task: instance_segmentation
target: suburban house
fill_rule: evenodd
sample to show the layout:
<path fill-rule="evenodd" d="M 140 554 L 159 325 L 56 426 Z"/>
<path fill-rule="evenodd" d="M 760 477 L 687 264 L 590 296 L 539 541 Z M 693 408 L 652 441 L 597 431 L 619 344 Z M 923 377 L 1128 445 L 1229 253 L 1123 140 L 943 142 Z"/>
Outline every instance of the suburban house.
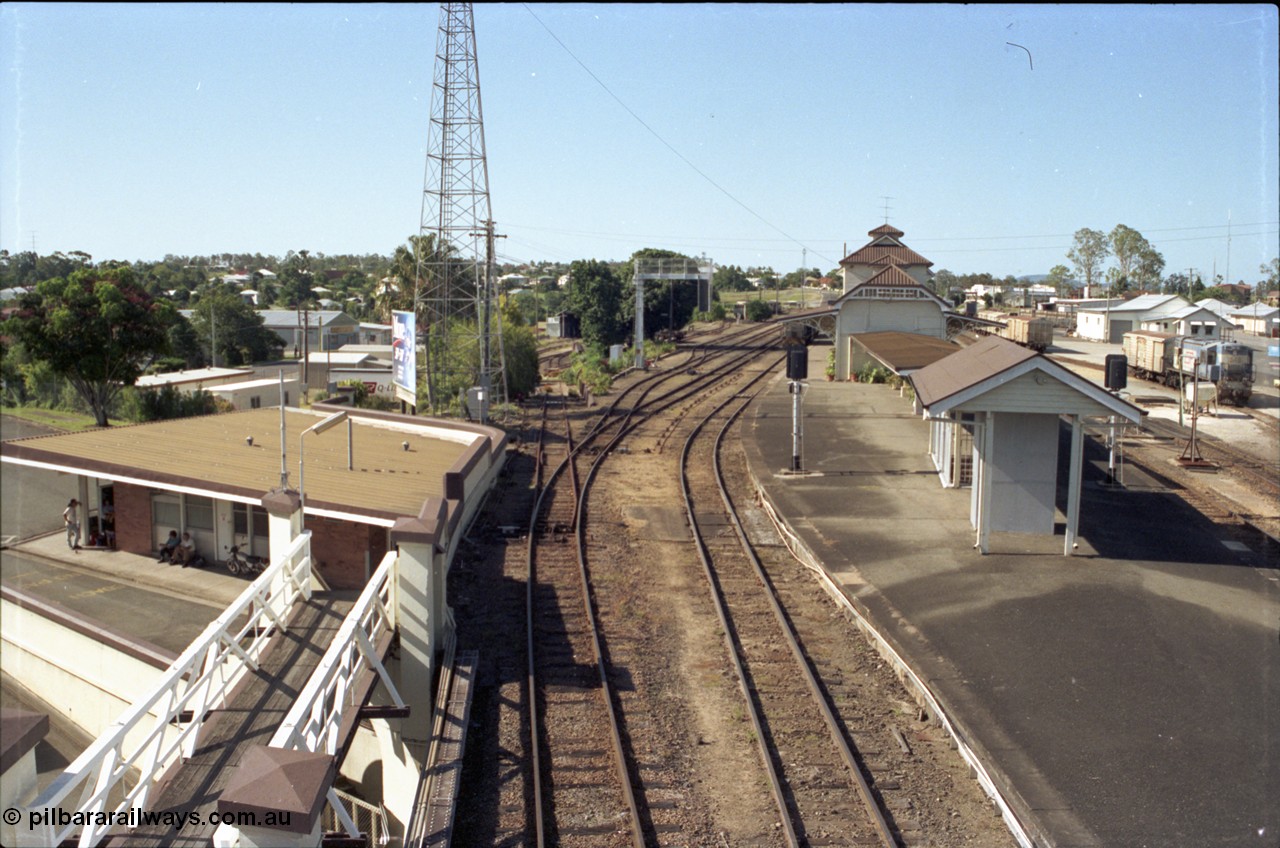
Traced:
<path fill-rule="evenodd" d="M 1231 319 L 1238 325 L 1243 332 L 1255 335 L 1270 337 L 1280 337 L 1280 307 L 1267 305 L 1261 302 L 1256 302 L 1245 307 L 1237 309 L 1230 314 Z"/>
<path fill-rule="evenodd" d="M 1230 335 L 1229 330 L 1233 328 L 1232 322 L 1224 319 L 1214 311 L 1198 303 L 1189 305 L 1176 312 L 1141 322 L 1139 329 L 1144 330 L 1205 338 L 1222 338 Z"/>
<path fill-rule="evenodd" d="M 1076 313 L 1077 320 L 1076 333 L 1082 339 L 1112 343 L 1121 343 L 1124 333 L 1139 329 L 1148 324 L 1169 320 L 1192 305 L 1185 297 L 1173 294 L 1146 294 L 1121 302 L 1112 301 L 1104 305 L 1078 309 Z M 1215 320 L 1213 336 L 1217 336 L 1217 325 Z"/>

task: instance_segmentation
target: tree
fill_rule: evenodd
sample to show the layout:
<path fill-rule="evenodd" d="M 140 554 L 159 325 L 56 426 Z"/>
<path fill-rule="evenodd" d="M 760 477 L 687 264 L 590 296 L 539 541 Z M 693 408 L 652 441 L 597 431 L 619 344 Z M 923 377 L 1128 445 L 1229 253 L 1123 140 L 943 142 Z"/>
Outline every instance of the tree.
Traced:
<path fill-rule="evenodd" d="M 1093 286 L 1100 275 L 1103 264 L 1110 254 L 1107 236 L 1100 231 L 1083 228 L 1074 233 L 1073 246 L 1066 256 L 1074 265 L 1078 276 L 1082 278 L 1091 295 Z"/>
<path fill-rule="evenodd" d="M 47 363 L 55 373 L 66 378 L 89 407 L 99 426 L 107 426 L 110 404 L 125 387 L 131 386 L 155 357 L 168 351 L 167 330 L 176 317 L 171 304 L 150 298 L 136 281 L 129 267 L 106 269 L 81 268 L 66 278 L 57 278 L 39 283 L 35 291 L 21 296 L 16 312 L 3 323 L 4 332 L 20 340 L 32 357 Z"/>
<path fill-rule="evenodd" d="M 622 316 L 623 282 L 608 264 L 597 260 L 579 260 L 570 265 L 567 299 L 569 311 L 578 317 L 584 342 L 589 345 L 607 346 L 625 341 L 627 336 L 627 326 Z"/>
<path fill-rule="evenodd" d="M 514 298 L 508 297 L 502 306 L 502 357 L 507 379 L 507 396 L 513 398 L 526 397 L 537 391 L 541 376 L 538 369 L 538 339 L 521 314 Z"/>
<path fill-rule="evenodd" d="M 1269 264 L 1260 265 L 1259 271 L 1263 278 L 1258 285 L 1264 288 L 1264 295 L 1266 291 L 1272 291 L 1280 288 L 1280 258 L 1273 258 Z"/>
<path fill-rule="evenodd" d="M 746 319 L 750 321 L 757 322 L 766 320 L 772 316 L 773 312 L 771 304 L 768 302 L 760 300 L 750 300 L 746 302 L 744 314 Z"/>
<path fill-rule="evenodd" d="M 1065 265 L 1059 264 L 1051 268 L 1045 281 L 1046 285 L 1052 286 L 1059 297 L 1070 297 L 1075 279 L 1070 270 Z"/>
<path fill-rule="evenodd" d="M 1115 271 L 1114 282 L 1119 291 L 1129 288 L 1133 281 L 1135 271 L 1143 254 L 1154 252 L 1149 242 L 1138 231 L 1123 224 L 1118 224 L 1107 237 L 1109 246 L 1115 257 L 1117 265 Z"/>
<path fill-rule="evenodd" d="M 649 281 L 644 283 L 644 324 L 646 335 L 651 336 L 660 329 L 669 328 L 673 330 L 684 326 L 691 320 L 698 307 L 698 295 L 697 286 L 691 283 L 668 281 L 655 282 Z M 623 320 L 629 327 L 634 321 L 635 299 L 624 294 L 634 292 L 634 273 L 636 260 L 668 259 L 673 260 L 689 260 L 687 256 L 674 251 L 655 248 L 643 248 L 633 253 L 623 266 L 618 276 L 624 293 L 620 313 Z"/>
<path fill-rule="evenodd" d="M 712 281 L 712 290 L 718 292 L 725 291 L 748 291 L 753 288 L 746 274 L 739 266 L 733 265 L 717 267 L 713 274 Z"/>
<path fill-rule="evenodd" d="M 1165 260 L 1161 253 L 1149 246 L 1139 253 L 1133 272 L 1133 280 L 1138 287 L 1145 290 L 1160 288 L 1161 275 L 1165 266 Z"/>
<path fill-rule="evenodd" d="M 210 351 L 210 360 L 222 365 L 238 365 L 278 357 L 284 346 L 283 340 L 274 332 L 265 327 L 262 317 L 237 294 L 219 287 L 208 290 L 194 307 L 191 324 L 201 346 Z M 213 355 L 215 343 L 217 356 L 215 361 Z"/>
<path fill-rule="evenodd" d="M 279 303 L 290 308 L 295 308 L 303 303 L 311 301 L 312 297 L 311 289 L 314 283 L 309 250 L 303 250 L 296 253 L 290 251 L 286 258 L 284 266 L 279 276 L 278 295 Z"/>
<path fill-rule="evenodd" d="M 941 296 L 946 296 L 952 288 L 957 286 L 958 282 L 958 278 L 954 273 L 947 269 L 940 269 L 933 276 L 930 282 L 930 287 L 933 292 Z"/>

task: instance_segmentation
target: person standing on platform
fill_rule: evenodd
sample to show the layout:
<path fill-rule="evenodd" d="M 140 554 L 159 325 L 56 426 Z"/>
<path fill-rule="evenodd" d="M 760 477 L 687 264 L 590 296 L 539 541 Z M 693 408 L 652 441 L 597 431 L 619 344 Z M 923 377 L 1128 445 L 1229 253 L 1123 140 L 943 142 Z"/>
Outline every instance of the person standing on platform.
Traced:
<path fill-rule="evenodd" d="M 78 554 L 80 547 L 80 528 L 78 512 L 79 502 L 73 498 L 69 502 L 63 513 L 63 518 L 67 533 L 67 541 L 69 548 Z"/>

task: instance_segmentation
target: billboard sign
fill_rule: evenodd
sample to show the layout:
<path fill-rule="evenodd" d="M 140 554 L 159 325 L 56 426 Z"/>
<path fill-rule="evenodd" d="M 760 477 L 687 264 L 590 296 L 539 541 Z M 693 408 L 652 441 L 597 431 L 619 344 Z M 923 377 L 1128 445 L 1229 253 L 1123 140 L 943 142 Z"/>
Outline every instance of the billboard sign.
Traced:
<path fill-rule="evenodd" d="M 397 398 L 416 407 L 417 403 L 416 350 L 416 334 L 415 313 L 406 311 L 393 311 L 392 316 L 393 335 L 392 340 L 393 368 L 393 382 Z"/>

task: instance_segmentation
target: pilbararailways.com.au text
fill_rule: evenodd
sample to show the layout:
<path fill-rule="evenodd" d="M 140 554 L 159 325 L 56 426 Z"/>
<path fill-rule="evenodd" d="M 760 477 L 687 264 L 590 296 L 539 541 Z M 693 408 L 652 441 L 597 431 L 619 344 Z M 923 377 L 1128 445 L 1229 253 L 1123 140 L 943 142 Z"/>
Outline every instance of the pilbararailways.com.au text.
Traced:
<path fill-rule="evenodd" d="M 131 809 L 127 810 L 91 812 L 83 811 L 69 811 L 56 807 L 48 807 L 38 810 L 26 810 L 28 829 L 33 830 L 43 827 L 126 827 L 130 828 L 164 826 L 178 830 L 188 827 L 225 824 L 241 827 L 288 827 L 291 823 L 291 811 L 271 811 L 260 816 L 250 811 L 220 813 L 215 811 L 205 816 L 198 812 L 158 811 Z"/>

